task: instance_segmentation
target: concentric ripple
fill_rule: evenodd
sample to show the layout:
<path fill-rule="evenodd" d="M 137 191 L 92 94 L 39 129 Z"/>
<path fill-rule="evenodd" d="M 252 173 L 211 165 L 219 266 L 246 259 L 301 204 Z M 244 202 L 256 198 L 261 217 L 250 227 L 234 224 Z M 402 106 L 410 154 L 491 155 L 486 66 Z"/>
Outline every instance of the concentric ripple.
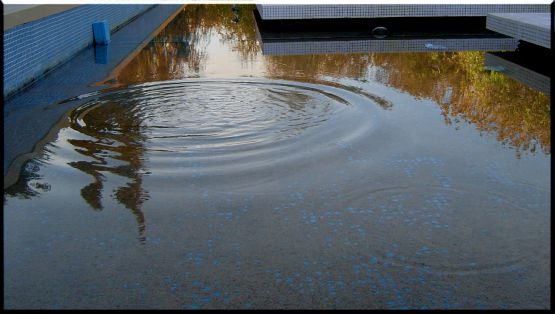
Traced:
<path fill-rule="evenodd" d="M 70 113 L 69 144 L 80 146 L 89 145 L 85 150 L 95 159 L 101 159 L 107 168 L 115 160 L 121 159 L 121 149 L 141 151 L 141 158 L 149 161 L 149 172 L 154 176 L 225 176 L 243 174 L 252 171 L 274 170 L 276 166 L 307 160 L 309 154 L 311 162 L 324 157 L 327 151 L 334 150 L 336 141 L 351 142 L 362 136 L 368 136 L 379 123 L 375 116 L 379 105 L 370 99 L 344 89 L 329 86 L 285 81 L 251 80 L 187 80 L 138 85 L 95 98 Z M 93 139 L 79 140 L 84 135 Z"/>

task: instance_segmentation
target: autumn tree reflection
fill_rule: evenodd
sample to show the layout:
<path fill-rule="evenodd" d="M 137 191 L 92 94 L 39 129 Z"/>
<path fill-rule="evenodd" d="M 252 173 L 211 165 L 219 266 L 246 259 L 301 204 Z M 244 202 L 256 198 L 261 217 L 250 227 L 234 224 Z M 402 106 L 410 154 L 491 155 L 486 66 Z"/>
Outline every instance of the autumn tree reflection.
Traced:
<path fill-rule="evenodd" d="M 142 210 L 143 203 L 149 198 L 148 193 L 142 187 L 142 173 L 145 149 L 143 144 L 146 139 L 141 122 L 143 118 L 141 112 L 134 109 L 133 105 L 141 96 L 139 91 L 132 91 L 126 100 L 119 100 L 108 104 L 102 101 L 91 110 L 87 109 L 74 112 L 71 117 L 71 128 L 88 137 L 83 139 L 81 137 L 67 140 L 73 146 L 75 151 L 85 156 L 84 160 L 69 162 L 69 165 L 93 177 L 94 181 L 81 189 L 81 195 L 92 208 L 98 210 L 103 209 L 102 195 L 108 175 L 115 175 L 128 178 L 130 182 L 114 190 L 113 197 L 131 211 L 136 217 L 141 242 L 145 242 L 145 219 Z"/>
<path fill-rule="evenodd" d="M 367 54 L 321 54 L 319 55 L 266 56 L 267 64 L 266 66 L 269 76 L 273 78 L 292 79 L 301 79 L 305 81 L 316 81 L 323 76 L 329 76 L 333 78 L 339 78 L 343 77 L 355 79 L 364 78 L 367 74 L 371 59 Z"/>
<path fill-rule="evenodd" d="M 484 52 L 383 53 L 302 55 L 288 56 L 262 56 L 256 37 L 255 22 L 252 13 L 254 5 L 238 5 L 234 12 L 231 5 L 188 5 L 117 77 L 118 81 L 124 84 L 192 77 L 197 77 L 209 60 L 209 44 L 214 36 L 227 44 L 245 65 L 256 60 L 263 62 L 264 72 L 259 74 L 270 78 L 298 80 L 315 83 L 343 78 L 377 81 L 409 93 L 417 98 L 433 99 L 440 107 L 446 123 L 456 127 L 461 122 L 473 123 L 480 132 L 494 133 L 499 141 L 515 148 L 519 157 L 522 152 L 535 153 L 538 149 L 550 154 L 550 97 L 500 74 L 484 71 Z M 391 108 L 391 104 L 384 103 L 383 108 Z"/>
<path fill-rule="evenodd" d="M 30 199 L 39 196 L 41 192 L 46 192 L 50 191 L 50 185 L 46 182 L 44 182 L 44 178 L 39 172 L 42 161 L 35 159 L 31 159 L 25 163 L 20 172 L 16 182 L 4 189 L 4 203 L 6 200 L 6 196 L 17 197 L 24 199 Z"/>
<path fill-rule="evenodd" d="M 481 132 L 495 133 L 498 140 L 515 148 L 518 156 L 523 152 L 535 153 L 539 148 L 549 155 L 550 151 L 550 97 L 522 84 L 502 74 L 483 70 L 484 60 L 484 52 L 457 52 L 452 53 L 438 52 L 434 53 L 386 54 L 373 54 L 374 64 L 387 70 L 387 84 L 407 92 L 416 97 L 433 99 L 440 107 L 446 123 L 456 125 L 465 121 L 471 123 Z"/>
<path fill-rule="evenodd" d="M 403 53 L 339 54 L 279 56 L 266 56 L 269 77 L 313 81 L 323 77 L 340 78 L 345 77 L 357 80 L 374 80 L 409 93 L 417 98 L 434 100 L 440 107 L 446 123 L 455 126 L 464 121 L 474 124 L 479 131 L 495 133 L 498 140 L 515 148 L 518 157 L 523 152 L 535 153 L 539 149 L 550 154 L 550 97 L 498 73 L 483 71 L 484 52 L 461 52 Z"/>
<path fill-rule="evenodd" d="M 207 46 L 213 36 L 217 36 L 231 46 L 240 54 L 242 63 L 254 59 L 259 52 L 259 47 L 256 42 L 256 35 L 254 27 L 254 19 L 252 12 L 254 5 L 237 5 L 237 10 L 233 11 L 230 5 L 189 5 L 180 13 L 117 75 L 117 82 L 127 84 L 175 79 L 190 77 L 196 77 L 203 68 L 207 58 Z"/>
<path fill-rule="evenodd" d="M 41 173 L 42 165 L 48 164 L 52 154 L 59 154 L 57 146 L 65 146 L 69 143 L 68 150 L 78 153 L 81 157 L 73 159 L 66 164 L 92 177 L 92 182 L 86 183 L 80 192 L 81 196 L 92 209 L 99 211 L 103 210 L 105 206 L 103 201 L 107 193 L 114 192 L 110 196 L 131 211 L 135 217 L 139 231 L 139 239 L 140 243 L 145 243 L 145 217 L 142 210 L 144 202 L 149 199 L 148 193 L 143 187 L 144 162 L 146 134 L 142 123 L 144 118 L 143 113 L 134 106 L 142 97 L 140 90 L 132 90 L 127 92 L 125 98 L 112 101 L 109 97 L 92 100 L 88 106 L 83 106 L 71 112 L 65 119 L 69 119 L 69 125 L 65 131 L 65 138 L 58 142 L 51 143 L 44 147 L 41 156 L 27 161 L 22 169 L 16 182 L 5 189 L 4 202 L 7 196 L 29 199 L 38 196 L 42 193 L 50 191 L 50 186 Z M 78 184 L 83 181 L 76 179 L 73 183 Z M 125 178 L 127 182 L 122 184 L 121 178 Z"/>

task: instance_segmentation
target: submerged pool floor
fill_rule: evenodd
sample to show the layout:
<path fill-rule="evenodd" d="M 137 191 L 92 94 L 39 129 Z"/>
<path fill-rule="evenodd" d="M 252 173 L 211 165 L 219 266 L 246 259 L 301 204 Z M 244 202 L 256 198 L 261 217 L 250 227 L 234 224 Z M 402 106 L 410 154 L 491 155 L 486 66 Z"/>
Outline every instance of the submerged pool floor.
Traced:
<path fill-rule="evenodd" d="M 4 190 L 4 307 L 9 308 L 416 308 L 550 308 L 550 98 L 498 73 L 483 71 L 484 52 L 387 53 L 286 56 L 263 56 L 257 43 L 251 6 L 240 6 L 237 14 L 227 5 L 189 5 L 114 78 L 118 89 L 82 96 L 78 108 L 68 111 L 50 132 L 49 139 L 38 156 L 26 162 L 16 183 Z"/>

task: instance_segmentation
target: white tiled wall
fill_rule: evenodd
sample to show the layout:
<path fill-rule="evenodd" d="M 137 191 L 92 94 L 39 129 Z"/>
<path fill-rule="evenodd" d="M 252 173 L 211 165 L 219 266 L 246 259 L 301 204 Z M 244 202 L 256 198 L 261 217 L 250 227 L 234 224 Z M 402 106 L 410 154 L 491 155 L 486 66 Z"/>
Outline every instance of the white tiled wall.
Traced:
<path fill-rule="evenodd" d="M 257 8 L 260 13 L 262 19 L 268 20 L 273 19 L 313 19 L 336 18 L 362 18 L 385 17 L 428 16 L 485 16 L 489 13 L 528 12 L 541 12 L 546 13 L 550 12 L 549 5 L 545 4 L 448 4 L 391 4 L 339 5 L 283 5 L 257 4 Z"/>
<path fill-rule="evenodd" d="M 3 55 L 4 69 L 3 77 L 4 81 L 4 96 L 28 83 L 49 69 L 65 61 L 80 50 L 91 44 L 93 40 L 92 29 L 92 22 L 98 20 L 107 20 L 112 30 L 133 17 L 153 6 L 151 5 L 82 5 L 75 8 L 28 23 L 16 26 L 4 32 L 3 44 L 4 51 Z"/>

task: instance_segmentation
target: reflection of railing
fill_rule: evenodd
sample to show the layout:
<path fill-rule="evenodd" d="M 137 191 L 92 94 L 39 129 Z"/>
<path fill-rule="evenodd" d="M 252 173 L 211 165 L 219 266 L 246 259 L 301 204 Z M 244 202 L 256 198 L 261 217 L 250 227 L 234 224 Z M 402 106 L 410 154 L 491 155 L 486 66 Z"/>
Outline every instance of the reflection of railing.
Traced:
<path fill-rule="evenodd" d="M 533 70 L 518 64 L 507 59 L 500 55 L 490 53 L 486 53 L 485 58 L 485 67 L 500 72 L 520 82 L 546 94 L 546 95 L 550 95 L 550 78 Z"/>

